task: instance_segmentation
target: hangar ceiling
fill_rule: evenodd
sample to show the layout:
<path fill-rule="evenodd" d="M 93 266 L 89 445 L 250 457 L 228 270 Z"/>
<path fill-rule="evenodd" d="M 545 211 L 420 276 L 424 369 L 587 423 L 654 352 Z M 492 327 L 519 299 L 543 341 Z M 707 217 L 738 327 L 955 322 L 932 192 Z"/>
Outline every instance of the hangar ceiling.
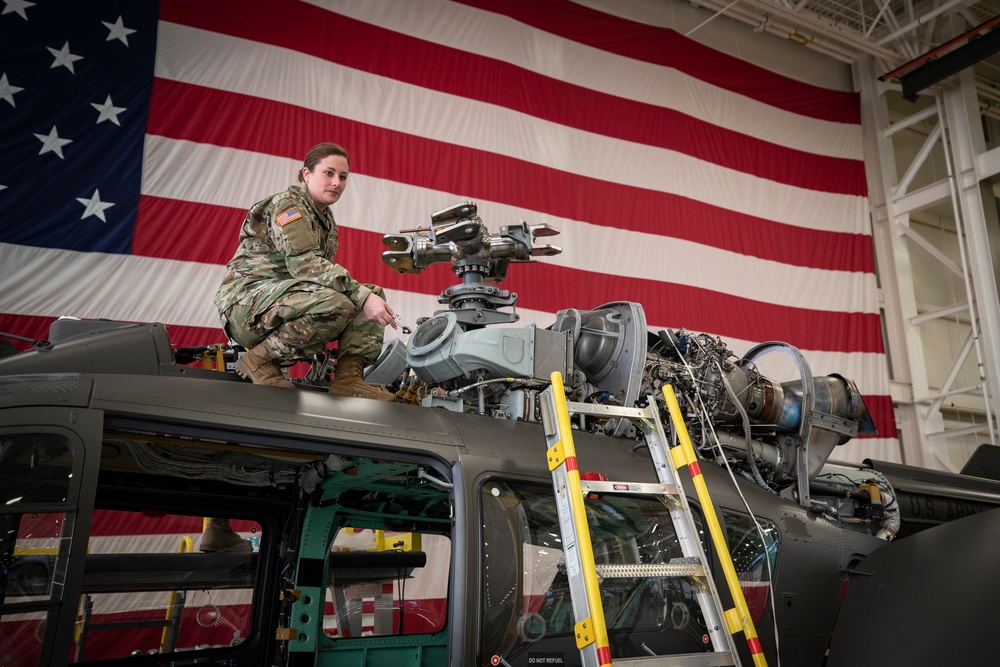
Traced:
<path fill-rule="evenodd" d="M 992 19 L 1000 26 L 1000 0 L 932 0 L 928 1 L 898 0 L 694 0 L 692 4 L 746 23 L 758 31 L 771 33 L 793 41 L 847 63 L 853 63 L 865 53 L 874 57 L 878 76 L 883 76 L 907 65 L 912 72 L 920 62 L 941 58 L 989 34 Z M 982 109 L 989 115 L 1000 119 L 1000 55 L 990 55 L 972 65 Z M 970 32 L 975 34 L 960 38 Z"/>

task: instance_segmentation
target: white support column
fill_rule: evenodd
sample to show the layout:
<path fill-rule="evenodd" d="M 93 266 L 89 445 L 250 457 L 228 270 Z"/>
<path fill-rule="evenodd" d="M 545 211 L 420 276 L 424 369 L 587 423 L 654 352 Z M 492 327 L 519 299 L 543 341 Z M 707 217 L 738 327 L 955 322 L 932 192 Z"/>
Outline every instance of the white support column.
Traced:
<path fill-rule="evenodd" d="M 870 57 L 855 63 L 856 82 L 860 91 L 865 159 L 877 262 L 880 280 L 894 400 L 904 461 L 913 465 L 957 470 L 964 462 L 959 453 L 968 449 L 970 439 L 997 444 L 996 402 L 1000 396 L 1000 305 L 991 251 L 1000 241 L 1000 227 L 991 188 L 982 181 L 1000 172 L 1000 154 L 986 151 L 972 71 L 954 78 L 922 99 L 935 102 L 922 108 L 908 103 L 893 105 L 896 113 L 914 110 L 909 117 L 890 122 L 887 86 L 877 81 Z M 957 276 L 965 286 L 963 295 L 955 294 L 955 304 L 917 294 L 912 253 L 917 247 L 935 262 L 922 270 L 944 271 L 943 275 Z M 928 217 L 945 215 L 944 210 L 953 213 L 954 235 L 943 249 L 910 227 L 913 214 Z M 941 339 L 941 326 L 949 326 L 948 316 L 960 316 L 966 325 L 960 337 L 967 340 L 960 353 L 953 349 L 957 333 Z M 977 387 L 953 387 L 963 368 L 969 369 L 978 362 Z M 946 398 L 978 416 L 970 422 L 956 416 L 955 407 L 947 418 L 941 413 Z M 942 354 L 955 358 L 948 371 L 942 371 Z M 938 321 L 936 338 L 929 338 L 927 322 Z M 924 139 L 912 131 L 920 126 L 927 135 Z M 949 439 L 962 447 L 949 452 Z M 913 156 L 909 164 L 902 164 L 902 156 Z"/>
<path fill-rule="evenodd" d="M 912 323 L 918 312 L 912 277 L 912 267 L 909 248 L 899 228 L 908 226 L 909 220 L 907 210 L 898 210 L 895 188 L 899 184 L 887 103 L 869 58 L 865 57 L 855 64 L 855 73 L 860 91 L 865 159 L 877 265 L 880 282 L 894 403 L 899 431 L 902 461 L 911 465 L 935 467 L 928 433 L 944 429 L 940 414 L 925 419 L 914 400 L 914 395 L 930 395 L 922 338 L 918 326 Z"/>
<path fill-rule="evenodd" d="M 972 69 L 967 69 L 958 75 L 959 86 L 945 89 L 941 94 L 947 122 L 961 221 L 960 227 L 964 232 L 965 249 L 967 254 L 968 280 L 975 302 L 973 310 L 973 333 L 978 333 L 980 340 L 980 380 L 983 384 L 992 444 L 997 444 L 996 431 L 997 403 L 1000 399 L 1000 299 L 998 295 L 995 269 L 993 265 L 987 219 L 995 229 L 999 223 L 991 189 L 982 180 L 987 176 L 979 173 L 979 159 L 986 151 Z M 989 207 L 984 206 L 984 201 L 990 201 Z"/>

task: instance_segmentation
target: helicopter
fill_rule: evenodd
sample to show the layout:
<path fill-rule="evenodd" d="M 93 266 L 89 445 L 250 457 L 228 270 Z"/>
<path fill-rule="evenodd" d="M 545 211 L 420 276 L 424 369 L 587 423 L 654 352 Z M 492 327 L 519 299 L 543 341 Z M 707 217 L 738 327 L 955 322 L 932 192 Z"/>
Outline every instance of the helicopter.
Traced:
<path fill-rule="evenodd" d="M 560 252 L 542 240 L 559 233 L 547 225 L 514 224 L 491 233 L 469 201 L 432 213 L 429 226 L 385 235 L 383 261 L 400 273 L 415 274 L 434 263 L 449 263 L 460 281 L 438 297 L 445 308 L 419 321 L 408 342 L 390 341 L 364 377 L 397 392 L 397 403 L 328 395 L 331 358 L 319 355 L 294 390 L 248 384 L 231 369 L 243 350 L 234 345 L 175 348 L 164 324 L 60 319 L 34 348 L 0 358 L 0 658 L 7 665 L 107 664 L 284 666 L 579 665 L 580 660 L 551 474 L 546 464 L 540 395 L 559 372 L 570 400 L 613 406 L 649 405 L 670 385 L 678 395 L 764 654 L 770 664 L 821 665 L 838 619 L 842 592 L 859 562 L 891 541 L 956 517 L 928 514 L 932 496 L 974 515 L 1000 505 L 1000 481 L 940 474 L 931 485 L 915 470 L 834 462 L 832 452 L 873 425 L 854 382 L 837 375 L 814 377 L 800 352 L 787 343 L 763 343 L 738 359 L 719 337 L 680 330 L 648 332 L 641 303 L 619 302 L 559 311 L 550 327 L 516 326 L 515 296 L 499 287 L 511 265 Z M 697 604 L 696 583 L 683 578 L 636 577 L 602 582 L 601 594 L 614 664 L 749 664 L 753 659 L 738 641 L 732 663 L 710 657 L 708 617 Z M 664 500 L 654 493 L 589 494 L 585 502 L 595 561 L 610 564 L 663 562 L 681 549 Z M 628 419 L 587 417 L 573 423 L 581 470 L 613 480 L 657 481 L 642 435 Z M 684 485 L 714 578 L 722 580 L 719 551 L 704 535 L 704 511 L 687 479 Z M 798 377 L 779 383 L 759 372 L 758 361 L 771 353 L 787 356 Z M 227 548 L 205 549 L 211 523 L 221 521 L 235 538 Z M 720 583 L 721 602 L 730 607 L 733 595 Z"/>

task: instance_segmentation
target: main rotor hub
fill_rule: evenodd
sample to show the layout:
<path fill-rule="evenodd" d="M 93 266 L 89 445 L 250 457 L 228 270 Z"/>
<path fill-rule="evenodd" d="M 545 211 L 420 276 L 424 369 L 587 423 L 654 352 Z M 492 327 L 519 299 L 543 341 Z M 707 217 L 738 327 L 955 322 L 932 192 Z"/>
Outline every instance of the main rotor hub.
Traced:
<path fill-rule="evenodd" d="M 438 302 L 448 305 L 448 310 L 436 312 L 453 312 L 462 326 L 472 328 L 493 324 L 516 322 L 520 318 L 515 312 L 499 312 L 499 308 L 515 305 L 518 295 L 488 284 L 504 281 L 510 262 L 531 262 L 533 257 L 559 254 L 562 249 L 551 245 L 536 245 L 536 238 L 558 234 L 558 230 L 546 224 L 530 225 L 523 221 L 518 225 L 501 227 L 499 235 L 493 237 L 477 214 L 477 203 L 465 201 L 433 213 L 430 227 L 404 230 L 397 234 L 386 234 L 382 243 L 389 249 L 382 254 L 383 261 L 399 273 L 417 273 L 435 263 L 451 263 L 453 271 L 462 283 L 448 288 L 438 296 Z"/>

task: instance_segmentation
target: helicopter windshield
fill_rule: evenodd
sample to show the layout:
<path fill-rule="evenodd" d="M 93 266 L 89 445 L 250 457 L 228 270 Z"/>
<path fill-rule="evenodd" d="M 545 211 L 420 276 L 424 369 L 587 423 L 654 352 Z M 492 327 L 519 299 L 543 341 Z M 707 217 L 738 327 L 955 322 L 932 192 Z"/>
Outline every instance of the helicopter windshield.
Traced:
<path fill-rule="evenodd" d="M 480 664 L 539 664 L 539 660 L 571 664 L 579 658 L 572 632 L 574 625 L 555 503 L 547 486 L 491 481 L 484 486 L 481 494 L 483 511 L 482 614 Z M 613 657 L 676 653 L 693 653 L 710 649 L 695 594 L 687 580 L 675 578 L 644 578 L 605 579 L 600 586 Z M 596 564 L 662 564 L 683 554 L 664 502 L 655 496 L 589 496 L 586 504 Z"/>

